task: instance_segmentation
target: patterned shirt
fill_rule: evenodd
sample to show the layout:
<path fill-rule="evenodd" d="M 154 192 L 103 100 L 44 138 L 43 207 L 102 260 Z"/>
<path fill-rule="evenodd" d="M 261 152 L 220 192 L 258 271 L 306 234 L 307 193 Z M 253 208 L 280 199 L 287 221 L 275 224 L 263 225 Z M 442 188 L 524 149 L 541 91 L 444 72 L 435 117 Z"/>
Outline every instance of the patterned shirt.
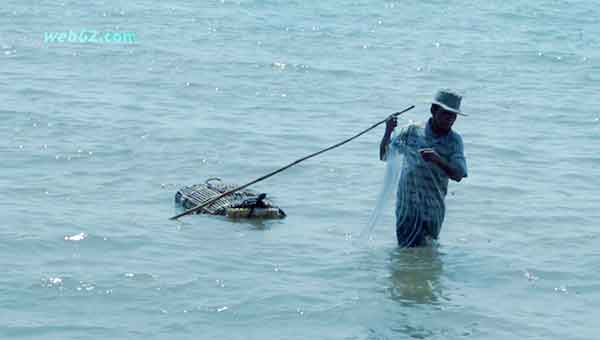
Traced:
<path fill-rule="evenodd" d="M 397 194 L 397 204 L 396 211 L 397 221 L 408 216 L 415 217 L 434 226 L 434 230 L 430 231 L 433 237 L 437 239 L 445 213 L 444 199 L 447 193 L 448 181 L 448 176 L 440 167 L 430 162 L 424 161 L 418 150 L 425 148 L 432 148 L 446 161 L 453 167 L 459 170 L 461 177 L 467 177 L 467 168 L 462 139 L 460 135 L 452 130 L 443 136 L 437 136 L 432 133 L 431 118 L 425 126 L 412 124 L 402 129 L 398 135 L 392 139 L 388 148 L 389 152 L 396 152 L 404 156 Z"/>

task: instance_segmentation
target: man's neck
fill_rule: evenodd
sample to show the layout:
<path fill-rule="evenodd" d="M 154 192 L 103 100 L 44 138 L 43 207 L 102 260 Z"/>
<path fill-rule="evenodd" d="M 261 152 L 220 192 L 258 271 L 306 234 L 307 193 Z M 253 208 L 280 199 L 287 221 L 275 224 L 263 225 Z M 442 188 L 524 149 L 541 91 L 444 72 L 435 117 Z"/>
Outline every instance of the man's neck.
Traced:
<path fill-rule="evenodd" d="M 450 132 L 451 129 L 445 130 L 438 128 L 434 122 L 433 118 L 430 118 L 429 122 L 431 129 L 431 130 L 435 137 L 442 137 L 446 135 Z"/>

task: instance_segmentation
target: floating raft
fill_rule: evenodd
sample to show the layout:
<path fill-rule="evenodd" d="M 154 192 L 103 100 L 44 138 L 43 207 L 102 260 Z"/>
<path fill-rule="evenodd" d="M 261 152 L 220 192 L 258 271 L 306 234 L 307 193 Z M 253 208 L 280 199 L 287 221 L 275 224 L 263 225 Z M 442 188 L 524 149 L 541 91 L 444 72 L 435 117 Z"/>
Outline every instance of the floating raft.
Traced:
<path fill-rule="evenodd" d="M 220 215 L 235 219 L 244 218 L 278 219 L 286 216 L 282 210 L 267 199 L 265 193 L 258 193 L 252 190 L 244 189 L 223 197 L 203 208 L 198 213 L 214 215 Z M 236 188 L 236 185 L 223 183 L 220 178 L 210 178 L 203 184 L 198 184 L 181 188 L 175 195 L 175 203 L 181 206 L 185 209 L 190 209 L 205 203 L 214 198 L 228 191 Z"/>

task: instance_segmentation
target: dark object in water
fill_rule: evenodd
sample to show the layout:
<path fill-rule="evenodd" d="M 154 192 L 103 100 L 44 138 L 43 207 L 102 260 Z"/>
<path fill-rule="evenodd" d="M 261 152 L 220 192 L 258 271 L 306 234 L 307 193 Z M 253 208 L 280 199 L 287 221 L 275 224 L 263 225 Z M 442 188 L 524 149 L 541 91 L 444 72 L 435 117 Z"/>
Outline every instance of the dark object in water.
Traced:
<path fill-rule="evenodd" d="M 218 200 L 201 209 L 198 213 L 204 213 L 214 215 L 221 215 L 233 218 L 256 218 L 273 219 L 284 218 L 286 214 L 265 197 L 268 196 L 264 193 L 259 194 L 254 191 L 246 189 L 232 193 Z M 175 203 L 186 209 L 190 209 L 207 202 L 211 199 L 237 187 L 236 185 L 229 184 L 225 184 L 218 178 L 210 178 L 203 184 L 198 184 L 182 188 L 175 194 Z"/>

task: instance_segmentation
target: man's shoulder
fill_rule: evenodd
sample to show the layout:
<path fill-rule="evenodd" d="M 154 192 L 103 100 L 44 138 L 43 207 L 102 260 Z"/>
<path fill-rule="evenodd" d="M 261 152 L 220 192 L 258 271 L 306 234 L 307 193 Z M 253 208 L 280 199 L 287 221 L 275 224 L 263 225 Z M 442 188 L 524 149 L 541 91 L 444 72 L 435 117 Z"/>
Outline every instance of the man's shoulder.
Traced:
<path fill-rule="evenodd" d="M 410 121 L 407 126 L 410 127 L 420 129 L 425 129 L 427 123 L 425 122 L 420 122 Z"/>
<path fill-rule="evenodd" d="M 454 130 L 451 130 L 448 137 L 450 137 L 448 138 L 454 142 L 462 144 L 462 137 L 460 133 Z"/>
<path fill-rule="evenodd" d="M 401 131 L 404 133 L 412 134 L 416 132 L 420 132 L 424 131 L 426 125 L 424 123 L 411 121 L 402 127 Z"/>
<path fill-rule="evenodd" d="M 447 141 L 447 145 L 451 148 L 452 152 L 458 152 L 462 153 L 464 148 L 463 143 L 462 136 L 457 132 L 453 130 L 451 130 L 446 141 Z"/>

